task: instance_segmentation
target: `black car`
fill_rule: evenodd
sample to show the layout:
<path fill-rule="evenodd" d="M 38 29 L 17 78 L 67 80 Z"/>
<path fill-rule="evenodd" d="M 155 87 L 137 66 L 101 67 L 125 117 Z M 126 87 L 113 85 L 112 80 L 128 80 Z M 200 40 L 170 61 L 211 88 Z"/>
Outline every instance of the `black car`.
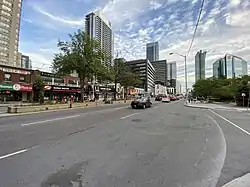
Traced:
<path fill-rule="evenodd" d="M 142 108 L 143 109 L 148 108 L 152 106 L 152 104 L 149 97 L 139 97 L 141 98 L 137 98 L 131 102 L 131 107 L 134 109 L 138 108 Z"/>

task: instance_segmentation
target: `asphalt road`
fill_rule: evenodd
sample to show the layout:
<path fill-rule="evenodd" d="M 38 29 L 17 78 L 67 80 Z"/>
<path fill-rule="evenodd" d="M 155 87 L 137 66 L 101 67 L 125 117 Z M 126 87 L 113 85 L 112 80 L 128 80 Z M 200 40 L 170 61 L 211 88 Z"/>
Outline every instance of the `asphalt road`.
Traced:
<path fill-rule="evenodd" d="M 210 111 L 190 108 L 185 108 L 182 101 L 168 104 L 157 103 L 151 108 L 143 110 L 134 110 L 123 104 L 92 108 L 69 110 L 12 117 L 0 118 L 0 186 L 7 187 L 74 187 L 91 186 L 148 187 L 170 186 L 175 187 L 210 187 L 215 186 L 220 176 L 228 148 L 223 130 L 221 124 L 231 133 L 241 133 L 226 121 Z M 220 179 L 225 181 L 222 175 Z"/>
<path fill-rule="evenodd" d="M 225 184 L 234 179 L 242 176 L 250 172 L 250 122 L 249 124 L 250 117 L 250 113 L 247 113 L 234 111 L 212 110 L 217 113 L 214 113 L 211 115 L 219 124 L 223 132 L 225 139 L 226 139 L 227 151 L 226 157 L 223 169 L 217 185 L 219 187 Z"/>

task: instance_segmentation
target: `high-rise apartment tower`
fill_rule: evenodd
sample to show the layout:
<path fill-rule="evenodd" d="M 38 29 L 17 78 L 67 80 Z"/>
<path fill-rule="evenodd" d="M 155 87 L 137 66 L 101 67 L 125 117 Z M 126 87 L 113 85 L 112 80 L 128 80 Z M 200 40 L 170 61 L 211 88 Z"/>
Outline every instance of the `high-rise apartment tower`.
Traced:
<path fill-rule="evenodd" d="M 97 41 L 100 45 L 103 52 L 105 52 L 110 59 L 104 62 L 105 65 L 112 65 L 112 61 L 113 53 L 114 49 L 112 48 L 114 47 L 113 42 L 114 42 L 113 37 L 113 33 L 111 25 L 111 22 L 105 18 L 103 14 L 99 11 L 96 11 L 86 15 L 85 22 L 85 30 L 86 34 Z"/>
<path fill-rule="evenodd" d="M 0 64 L 2 64 L 12 66 L 20 66 L 20 61 L 18 52 L 19 42 L 20 21 L 22 5 L 22 0 L 0 0 Z"/>

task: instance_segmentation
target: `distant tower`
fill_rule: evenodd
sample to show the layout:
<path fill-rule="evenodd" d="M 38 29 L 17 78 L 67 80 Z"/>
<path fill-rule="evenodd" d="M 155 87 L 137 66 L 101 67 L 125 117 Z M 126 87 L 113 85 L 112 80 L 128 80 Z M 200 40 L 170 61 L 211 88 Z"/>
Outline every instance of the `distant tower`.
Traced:
<path fill-rule="evenodd" d="M 206 51 L 203 51 L 201 50 L 197 52 L 195 56 L 195 82 L 196 82 L 201 79 L 205 79 L 205 63 L 206 55 Z"/>
<path fill-rule="evenodd" d="M 146 58 L 151 62 L 160 60 L 159 59 L 159 46 L 158 42 L 154 42 L 152 43 L 148 43 L 146 46 Z"/>

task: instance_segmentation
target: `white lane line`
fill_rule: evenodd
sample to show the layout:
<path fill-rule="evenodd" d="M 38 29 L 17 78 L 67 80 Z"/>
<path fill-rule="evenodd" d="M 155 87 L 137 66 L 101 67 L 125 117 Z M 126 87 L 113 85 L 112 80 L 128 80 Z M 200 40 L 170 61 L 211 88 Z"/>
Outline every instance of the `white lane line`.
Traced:
<path fill-rule="evenodd" d="M 139 113 L 133 113 L 133 114 L 125 116 L 119 119 L 125 119 L 135 115 Z"/>
<path fill-rule="evenodd" d="M 155 109 L 159 107 L 157 106 L 154 107 Z"/>
<path fill-rule="evenodd" d="M 28 151 L 30 149 L 26 149 L 22 150 L 12 153 L 2 156 L 0 156 L 0 160 L 3 159 L 13 156 L 19 154 L 23 153 Z"/>
<path fill-rule="evenodd" d="M 20 126 L 27 126 L 31 125 L 44 123 L 56 121 L 67 119 L 73 118 L 81 116 L 82 115 L 72 115 L 74 116 L 69 116 L 65 117 L 57 118 L 46 120 L 41 121 L 37 121 L 29 123 L 23 124 Z"/>
<path fill-rule="evenodd" d="M 249 132 L 246 130 L 237 125 L 226 118 L 215 112 L 210 109 L 208 110 L 213 113 L 222 119 L 229 123 L 243 132 L 250 136 L 250 132 Z"/>

